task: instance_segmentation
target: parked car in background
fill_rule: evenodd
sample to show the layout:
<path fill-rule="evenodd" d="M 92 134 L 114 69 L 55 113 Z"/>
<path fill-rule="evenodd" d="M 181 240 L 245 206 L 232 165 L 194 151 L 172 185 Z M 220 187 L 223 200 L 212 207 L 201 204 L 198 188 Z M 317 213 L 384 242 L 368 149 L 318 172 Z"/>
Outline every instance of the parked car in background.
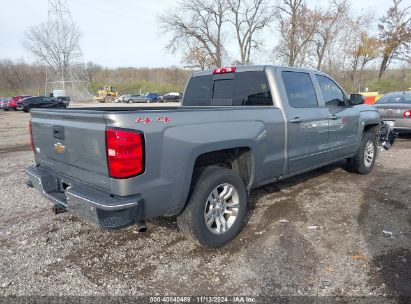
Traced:
<path fill-rule="evenodd" d="M 141 102 L 140 99 L 144 97 L 143 96 L 139 94 L 126 94 L 121 96 L 121 102 L 130 103 L 137 102 Z"/>
<path fill-rule="evenodd" d="M 57 96 L 59 97 L 55 97 L 55 99 L 63 102 L 67 105 L 65 106 L 68 107 L 70 103 L 70 97 L 66 96 Z"/>
<path fill-rule="evenodd" d="M 0 109 L 2 109 L 6 111 L 8 110 L 8 103 L 11 98 L 1 98 L 0 101 Z"/>
<path fill-rule="evenodd" d="M 166 94 L 159 99 L 159 102 L 180 102 L 181 100 L 181 96 L 179 92 L 171 92 Z"/>
<path fill-rule="evenodd" d="M 389 93 L 380 98 L 374 105 L 378 110 L 380 114 L 382 120 L 386 122 L 390 127 L 397 131 L 402 132 L 411 132 L 411 91 L 407 92 L 395 92 Z"/>
<path fill-rule="evenodd" d="M 24 98 L 29 97 L 31 96 L 29 95 L 19 95 L 14 97 L 8 102 L 8 106 L 9 110 L 15 110 L 16 112 L 17 108 L 17 102 Z"/>
<path fill-rule="evenodd" d="M 160 95 L 157 93 L 148 93 L 144 96 L 148 101 L 149 102 L 158 102 Z"/>
<path fill-rule="evenodd" d="M 134 97 L 132 100 L 133 104 L 134 102 L 139 103 L 144 102 L 146 103 L 155 102 L 159 101 L 160 95 L 157 93 L 150 93 L 152 92 L 145 94 L 144 96 Z"/>
<path fill-rule="evenodd" d="M 34 96 L 36 97 L 31 97 L 25 98 L 17 102 L 17 109 L 25 112 L 29 112 L 34 108 L 66 108 L 67 106 L 66 102 L 61 100 L 56 99 L 51 97 L 41 96 Z"/>
<path fill-rule="evenodd" d="M 64 101 L 66 104 L 68 106 L 70 102 L 70 97 L 66 94 L 65 90 L 53 90 L 48 96 L 46 93 L 46 97 L 51 97 L 57 100 Z"/>

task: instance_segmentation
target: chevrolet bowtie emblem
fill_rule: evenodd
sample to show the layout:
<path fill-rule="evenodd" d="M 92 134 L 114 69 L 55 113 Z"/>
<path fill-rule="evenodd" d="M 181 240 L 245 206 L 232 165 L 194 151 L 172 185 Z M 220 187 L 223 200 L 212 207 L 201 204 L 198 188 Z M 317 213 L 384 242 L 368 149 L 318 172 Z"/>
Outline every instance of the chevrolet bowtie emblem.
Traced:
<path fill-rule="evenodd" d="M 54 143 L 54 149 L 57 153 L 62 154 L 60 153 L 64 153 L 66 147 L 60 143 L 56 143 L 55 145 Z"/>

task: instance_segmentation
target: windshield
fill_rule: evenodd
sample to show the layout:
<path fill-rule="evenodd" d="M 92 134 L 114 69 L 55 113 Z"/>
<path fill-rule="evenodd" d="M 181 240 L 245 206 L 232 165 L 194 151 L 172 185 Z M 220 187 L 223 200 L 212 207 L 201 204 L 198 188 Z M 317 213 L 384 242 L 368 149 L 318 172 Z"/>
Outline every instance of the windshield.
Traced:
<path fill-rule="evenodd" d="M 390 93 L 385 95 L 379 99 L 376 103 L 377 104 L 385 104 L 398 103 L 402 103 L 411 104 L 411 93 L 404 92 L 402 93 Z"/>

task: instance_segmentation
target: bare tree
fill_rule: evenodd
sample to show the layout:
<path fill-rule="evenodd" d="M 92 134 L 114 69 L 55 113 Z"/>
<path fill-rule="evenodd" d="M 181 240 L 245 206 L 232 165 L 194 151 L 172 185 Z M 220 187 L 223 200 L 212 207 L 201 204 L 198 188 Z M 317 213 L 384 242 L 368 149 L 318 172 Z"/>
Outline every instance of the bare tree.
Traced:
<path fill-rule="evenodd" d="M 233 18 L 229 18 L 230 22 L 234 25 L 236 37 L 240 52 L 240 57 L 239 64 L 250 64 L 251 53 L 252 49 L 258 49 L 262 45 L 262 41 L 257 39 L 257 34 L 267 25 L 273 20 L 274 12 L 273 8 L 269 6 L 267 0 L 229 0 L 229 7 L 233 15 Z"/>
<path fill-rule="evenodd" d="M 164 15 L 160 17 L 160 25 L 164 33 L 171 33 L 171 38 L 167 46 L 173 53 L 185 47 L 186 55 L 190 50 L 198 48 L 206 52 L 206 56 L 210 58 L 212 66 L 221 66 L 222 64 L 224 50 L 223 37 L 223 24 L 227 22 L 228 0 L 183 0 L 175 12 L 171 14 Z"/>
<path fill-rule="evenodd" d="M 393 0 L 393 6 L 388 9 L 387 14 L 380 18 L 378 26 L 379 35 L 383 51 L 379 74 L 379 79 L 381 78 L 388 67 L 393 60 L 406 60 L 408 55 L 411 50 L 411 19 L 410 12 L 411 6 L 400 8 L 401 0 Z"/>
<path fill-rule="evenodd" d="M 316 66 L 317 70 L 321 70 L 322 63 L 327 50 L 330 45 L 337 37 L 339 32 L 342 28 L 342 24 L 343 20 L 347 17 L 348 7 L 347 0 L 331 0 L 328 9 L 324 14 L 323 18 L 321 18 L 318 25 L 318 29 L 314 36 L 314 42 L 316 62 L 317 62 Z"/>
<path fill-rule="evenodd" d="M 299 58 L 303 61 L 305 60 L 305 56 L 301 56 L 302 51 L 307 50 L 307 44 L 311 43 L 320 23 L 324 17 L 320 11 L 308 8 L 302 0 L 283 0 L 282 2 L 277 8 L 276 16 L 278 20 L 278 29 L 280 36 L 280 41 L 275 50 L 277 57 L 281 58 L 288 63 L 289 66 L 295 66 Z"/>
<path fill-rule="evenodd" d="M 205 49 L 200 47 L 192 47 L 188 45 L 185 52 L 183 56 L 183 60 L 182 61 L 186 63 L 185 67 L 190 68 L 198 68 L 202 70 L 203 70 L 212 66 L 213 66 L 213 60 L 209 55 Z"/>
<path fill-rule="evenodd" d="M 81 35 L 80 30 L 76 26 L 71 23 L 70 24 L 63 22 L 56 23 L 49 25 L 43 23 L 39 25 L 32 27 L 26 32 L 24 45 L 29 51 L 46 64 L 55 73 L 61 73 L 67 69 L 73 59 L 72 57 L 76 55 L 72 52 L 76 49 L 78 40 Z"/>

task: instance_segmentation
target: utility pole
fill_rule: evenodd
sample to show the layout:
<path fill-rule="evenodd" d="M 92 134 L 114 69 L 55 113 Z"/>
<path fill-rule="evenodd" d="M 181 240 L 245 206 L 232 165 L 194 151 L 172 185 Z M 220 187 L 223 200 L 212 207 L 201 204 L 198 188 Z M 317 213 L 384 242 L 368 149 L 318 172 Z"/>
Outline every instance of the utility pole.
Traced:
<path fill-rule="evenodd" d="M 92 95 L 90 92 L 90 84 L 78 38 L 75 44 L 75 47 L 69 52 L 64 50 L 60 50 L 58 55 L 60 64 L 53 69 L 47 68 L 46 73 L 45 93 L 51 92 L 54 90 L 64 90 L 66 95 L 71 97 L 74 100 L 84 100 L 91 99 Z M 74 27 L 70 11 L 66 0 L 48 0 L 48 19 L 47 24 L 48 32 L 51 33 L 57 31 L 68 25 Z"/>

